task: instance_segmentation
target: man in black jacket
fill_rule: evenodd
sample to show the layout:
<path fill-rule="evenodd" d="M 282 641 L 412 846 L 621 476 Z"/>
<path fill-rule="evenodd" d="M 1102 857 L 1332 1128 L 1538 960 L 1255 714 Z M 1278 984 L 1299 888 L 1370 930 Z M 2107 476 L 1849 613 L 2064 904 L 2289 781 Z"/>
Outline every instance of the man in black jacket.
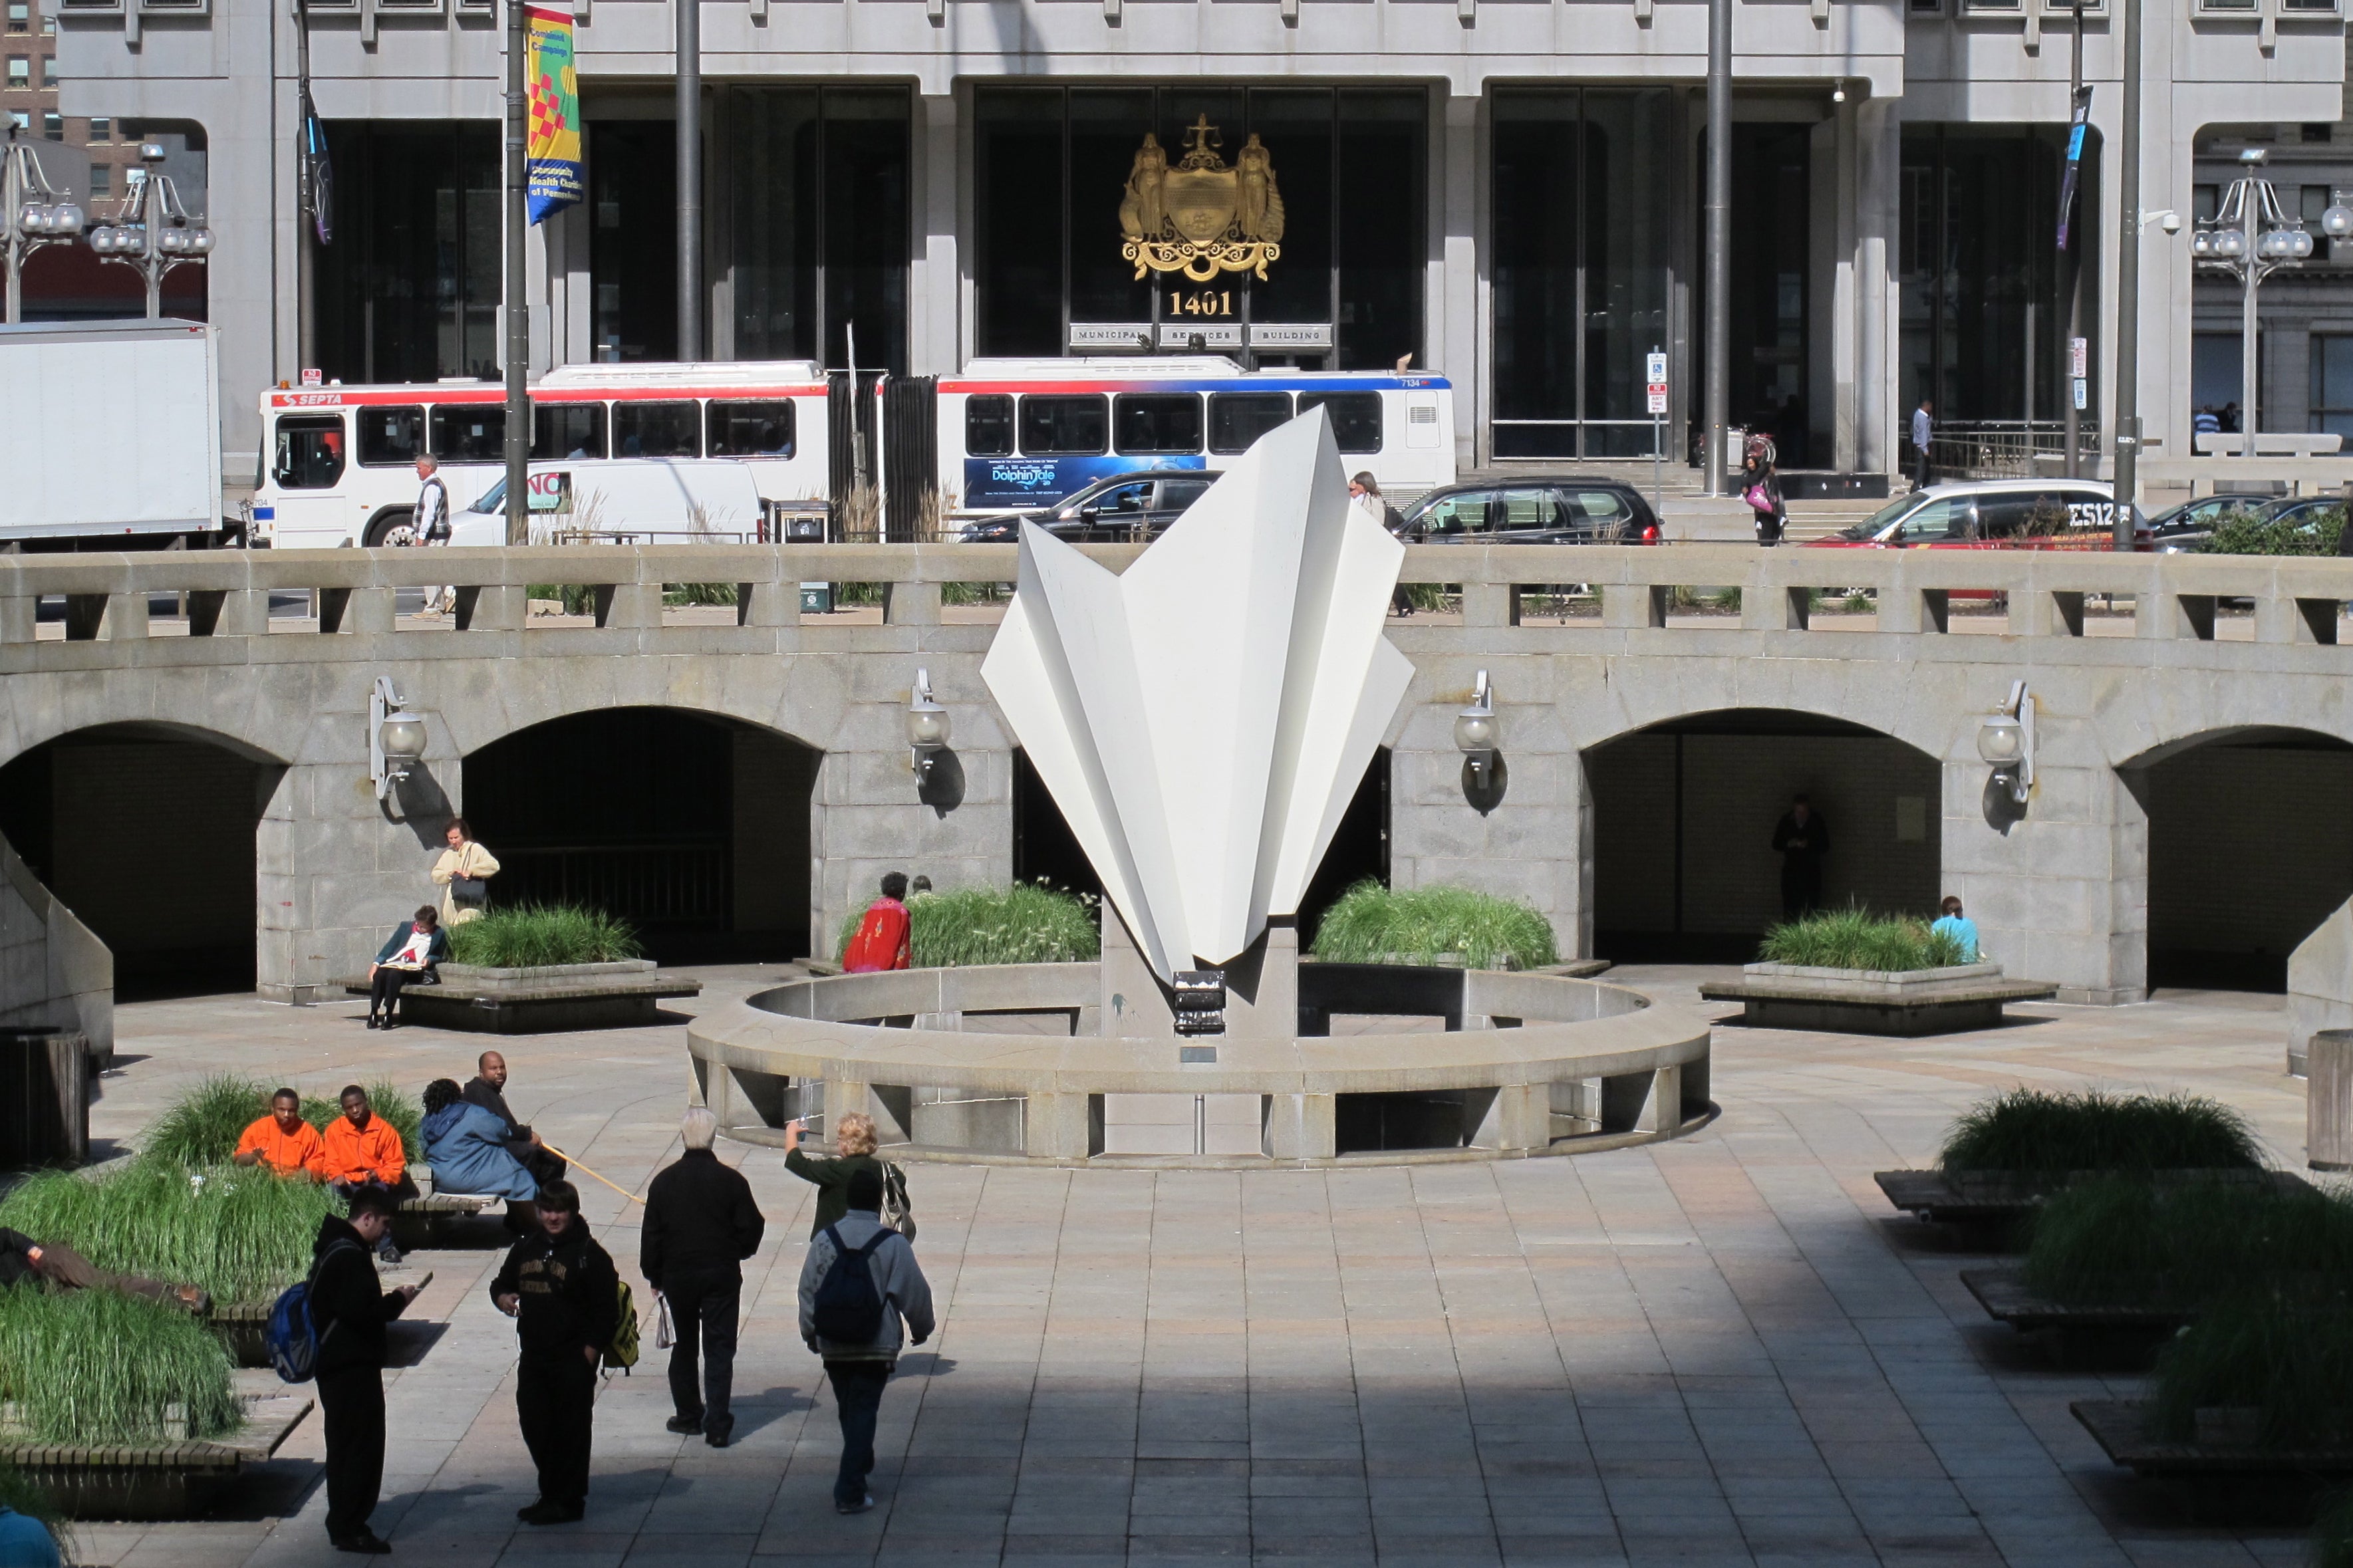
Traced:
<path fill-rule="evenodd" d="M 368 1554 L 386 1553 L 391 1546 L 374 1533 L 367 1521 L 379 1498 L 385 1448 L 385 1409 L 381 1373 L 386 1358 L 386 1323 L 400 1315 L 419 1291 L 417 1285 L 382 1291 L 373 1256 L 388 1230 L 399 1200 L 389 1189 L 361 1187 L 350 1198 L 350 1219 L 324 1215 L 315 1245 L 310 1299 L 318 1343 L 315 1374 L 326 1449 L 327 1533 L 336 1550 Z"/>
<path fill-rule="evenodd" d="M 506 1150 L 529 1171 L 541 1186 L 565 1178 L 568 1162 L 546 1148 L 532 1127 L 519 1122 L 509 1108 L 502 1093 L 510 1072 L 502 1056 L 495 1051 L 485 1051 L 478 1059 L 478 1077 L 469 1081 L 461 1092 L 462 1099 L 492 1112 L 507 1124 L 508 1130 Z"/>
<path fill-rule="evenodd" d="M 1796 920 L 1820 907 L 1822 896 L 1822 860 L 1831 847 L 1826 821 L 1812 808 L 1807 795 L 1794 795 L 1790 810 L 1777 823 L 1771 847 L 1782 856 L 1780 888 L 1784 920 Z"/>
<path fill-rule="evenodd" d="M 518 1518 L 533 1526 L 570 1522 L 583 1518 L 589 1477 L 593 1411 L 598 1363 L 618 1329 L 617 1274 L 609 1255 L 590 1237 L 579 1213 L 578 1194 L 569 1183 L 558 1181 L 542 1186 L 537 1203 L 539 1231 L 515 1242 L 490 1287 L 494 1305 L 518 1321 L 520 1350 L 516 1399 L 521 1432 L 537 1468 L 541 1497 L 518 1511 Z"/>
<path fill-rule="evenodd" d="M 649 1285 L 667 1300 L 676 1337 L 669 1365 L 669 1381 L 677 1413 L 666 1428 L 682 1435 L 701 1431 L 711 1447 L 727 1447 L 733 1426 L 730 1402 L 742 1280 L 740 1264 L 757 1251 L 765 1224 L 745 1178 L 712 1153 L 717 1118 L 705 1107 L 692 1107 L 681 1117 L 682 1156 L 654 1178 L 648 1191 L 641 1233 L 640 1269 Z M 700 1397 L 697 1384 L 698 1346 L 702 1362 Z"/>

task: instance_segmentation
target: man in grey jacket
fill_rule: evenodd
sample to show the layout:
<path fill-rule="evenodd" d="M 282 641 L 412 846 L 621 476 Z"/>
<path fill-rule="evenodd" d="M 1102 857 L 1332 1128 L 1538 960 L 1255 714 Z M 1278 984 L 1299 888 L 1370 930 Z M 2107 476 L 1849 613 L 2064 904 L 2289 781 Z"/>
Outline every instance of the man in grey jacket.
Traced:
<path fill-rule="evenodd" d="M 839 1513 L 863 1513 L 875 1506 L 866 1484 L 875 1461 L 873 1444 L 881 1394 L 905 1339 L 921 1345 L 935 1328 L 930 1289 L 905 1238 L 881 1225 L 882 1180 L 875 1171 L 859 1171 L 848 1184 L 846 1215 L 814 1237 L 807 1252 L 798 1291 L 799 1327 L 806 1344 L 821 1356 L 836 1398 L 844 1447 L 834 1494 Z M 881 1327 L 871 1341 L 847 1343 L 819 1337 L 815 1318 L 818 1294 L 838 1255 L 870 1247 L 868 1266 L 881 1302 Z"/>

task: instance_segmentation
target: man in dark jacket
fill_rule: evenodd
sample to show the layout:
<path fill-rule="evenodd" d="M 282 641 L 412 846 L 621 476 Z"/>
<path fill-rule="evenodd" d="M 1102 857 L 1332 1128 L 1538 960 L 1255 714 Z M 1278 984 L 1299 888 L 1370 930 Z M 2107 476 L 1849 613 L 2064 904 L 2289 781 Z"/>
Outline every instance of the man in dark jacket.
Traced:
<path fill-rule="evenodd" d="M 494 1305 L 518 1321 L 520 1349 L 516 1398 L 520 1429 L 538 1470 L 541 1498 L 518 1511 L 518 1518 L 533 1526 L 571 1522 L 583 1518 L 589 1477 L 593 1410 L 599 1360 L 618 1329 L 617 1275 L 611 1258 L 588 1233 L 572 1184 L 559 1181 L 543 1185 L 537 1203 L 538 1232 L 515 1242 L 490 1287 Z"/>
<path fill-rule="evenodd" d="M 210 1295 L 193 1286 L 174 1284 L 98 1268 L 70 1248 L 56 1243 L 43 1245 L 15 1230 L 0 1227 L 0 1289 L 33 1281 L 56 1290 L 106 1289 L 197 1312 L 210 1310 Z"/>
<path fill-rule="evenodd" d="M 528 1170 L 541 1186 L 564 1178 L 568 1169 L 566 1160 L 548 1150 L 532 1127 L 519 1122 L 509 1108 L 502 1093 L 510 1072 L 502 1056 L 497 1051 L 485 1051 L 478 1059 L 478 1076 L 464 1086 L 462 1099 L 491 1111 L 507 1124 L 510 1132 L 505 1144 L 510 1153 Z"/>
<path fill-rule="evenodd" d="M 1795 920 L 1820 906 L 1822 889 L 1821 862 L 1831 847 L 1826 822 L 1811 806 L 1806 795 L 1793 795 L 1791 808 L 1779 821 L 1773 835 L 1772 848 L 1782 856 L 1780 888 L 1784 919 Z"/>
<path fill-rule="evenodd" d="M 336 1550 L 368 1554 L 386 1553 L 391 1546 L 374 1533 L 367 1521 L 379 1499 L 385 1448 L 385 1409 L 381 1373 L 386 1358 L 386 1323 L 400 1315 L 419 1291 L 416 1284 L 383 1292 L 373 1257 L 389 1228 L 399 1200 L 389 1189 L 361 1187 L 350 1197 L 350 1218 L 324 1215 L 315 1243 L 310 1300 L 319 1342 L 315 1373 L 326 1451 L 327 1533 Z"/>
<path fill-rule="evenodd" d="M 882 1180 L 876 1171 L 861 1168 L 846 1184 L 847 1213 L 809 1242 L 799 1281 L 799 1328 L 808 1349 L 821 1356 L 836 1401 L 844 1446 L 834 1491 L 837 1510 L 847 1515 L 869 1511 L 875 1504 L 866 1484 L 875 1461 L 873 1445 L 881 1397 L 901 1350 L 902 1331 L 910 1342 L 922 1345 L 936 1327 L 931 1292 L 908 1240 L 881 1224 Z M 881 1310 L 878 1330 L 870 1340 L 839 1341 L 819 1335 L 817 1318 L 818 1299 L 836 1259 L 844 1251 L 864 1251 Z"/>
<path fill-rule="evenodd" d="M 677 1414 L 666 1426 L 681 1435 L 701 1431 L 711 1447 L 727 1447 L 733 1425 L 730 1403 L 742 1279 L 740 1263 L 756 1252 L 765 1226 L 744 1176 L 719 1161 L 711 1150 L 718 1124 L 711 1110 L 693 1106 L 681 1119 L 684 1150 L 679 1161 L 658 1174 L 648 1188 L 641 1234 L 640 1268 L 647 1283 L 669 1302 L 675 1334 L 668 1378 Z M 698 1347 L 702 1363 L 700 1394 L 697 1379 Z"/>

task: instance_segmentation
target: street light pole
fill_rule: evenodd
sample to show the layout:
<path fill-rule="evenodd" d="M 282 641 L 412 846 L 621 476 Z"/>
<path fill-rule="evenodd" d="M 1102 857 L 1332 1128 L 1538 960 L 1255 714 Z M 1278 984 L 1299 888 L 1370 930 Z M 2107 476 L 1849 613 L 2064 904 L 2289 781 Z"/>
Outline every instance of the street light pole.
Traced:
<path fill-rule="evenodd" d="M 12 325 L 22 320 L 21 268 L 29 254 L 46 245 L 69 243 L 83 229 L 84 211 L 50 187 L 31 147 L 19 142 L 19 133 L 11 124 L 0 159 L 0 248 L 5 248 L 5 321 Z"/>
<path fill-rule="evenodd" d="M 525 74 L 527 31 L 524 0 L 508 0 L 505 121 L 505 417 L 504 440 L 506 543 L 516 546 L 528 543 L 528 461 L 532 426 L 527 381 L 529 364 L 528 283 L 525 251 L 528 151 Z"/>
<path fill-rule="evenodd" d="M 678 293 L 677 298 L 678 358 L 684 363 L 702 358 L 701 299 L 702 206 L 701 143 L 700 0 L 672 0 L 676 7 L 677 232 Z"/>
<path fill-rule="evenodd" d="M 87 239 L 92 250 L 104 260 L 127 266 L 141 273 L 144 283 L 147 320 L 160 319 L 160 284 L 175 267 L 204 263 L 216 241 L 211 232 L 184 208 L 174 182 L 162 171 L 166 153 L 160 144 L 147 142 L 140 146 L 141 167 L 130 172 L 127 188 L 113 220 L 91 228 Z"/>
<path fill-rule="evenodd" d="M 2081 245 L 2073 237 L 2076 231 L 2071 224 L 2066 264 L 2069 269 L 2066 334 L 2062 348 L 2062 397 L 2064 407 L 2064 470 L 2069 479 L 2080 478 L 2081 414 L 2074 394 L 2073 347 L 2082 335 L 2083 271 Z M 2084 98 L 2084 0 L 2073 0 L 2070 111 L 2072 116 Z M 2062 223 L 2069 222 L 2070 214 L 2061 214 Z"/>
<path fill-rule="evenodd" d="M 2140 0 L 2122 0 L 2120 23 L 2124 30 L 2121 97 L 2120 173 L 2118 198 L 2120 230 L 2113 496 L 2115 506 L 2113 545 L 2119 552 L 2134 548 L 2139 421 L 2137 411 L 2137 368 L 2139 289 L 2142 23 Z"/>
<path fill-rule="evenodd" d="M 2295 266 L 2313 253 L 2315 242 L 2299 219 L 2289 219 L 2271 182 L 2254 172 L 2265 159 L 2263 148 L 2250 148 L 2240 155 L 2248 172 L 2230 185 L 2213 219 L 2200 226 L 2190 245 L 2194 266 L 2230 274 L 2242 284 L 2242 433 L 2250 437 L 2259 430 L 2259 331 L 2258 290 L 2262 282 L 2280 268 Z"/>
<path fill-rule="evenodd" d="M 1725 437 L 1728 425 L 1729 335 L 1729 206 L 1731 196 L 1732 91 L 1732 0 L 1709 0 L 1709 56 L 1707 87 L 1707 155 L 1704 230 L 1704 304 L 1706 354 L 1704 384 L 1704 472 L 1707 495 L 1727 495 Z"/>

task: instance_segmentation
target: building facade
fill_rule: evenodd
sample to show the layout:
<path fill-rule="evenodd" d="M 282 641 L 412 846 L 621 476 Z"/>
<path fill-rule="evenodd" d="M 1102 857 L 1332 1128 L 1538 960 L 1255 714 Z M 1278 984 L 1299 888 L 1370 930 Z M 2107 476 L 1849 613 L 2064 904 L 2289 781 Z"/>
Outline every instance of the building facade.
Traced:
<path fill-rule="evenodd" d="M 1698 412 L 1706 6 L 1677 0 L 706 0 L 702 6 L 704 277 L 695 281 L 713 358 L 814 357 L 916 374 L 953 373 L 976 355 L 1099 352 L 1173 320 L 1259 364 L 1433 369 L 1452 380 L 1463 463 L 1687 456 Z M 2111 405 L 2118 51 L 2108 0 L 2084 10 L 2093 123 L 2073 256 L 2054 244 L 2069 104 L 2070 12 L 2045 0 L 1736 0 L 1732 417 L 1776 429 L 1788 466 L 1879 474 L 1901 468 L 1903 417 L 1926 395 L 1947 423 L 2053 423 L 2063 406 L 2070 306 L 2092 346 L 2091 417 Z M 333 243 L 304 237 L 297 199 L 297 15 L 266 0 L 76 0 L 59 17 L 60 114 L 185 125 L 209 148 L 210 318 L 222 326 L 226 449 L 249 470 L 259 390 L 309 365 L 348 382 L 498 374 L 501 18 L 479 0 L 309 0 L 310 61 L 336 172 Z M 531 232 L 535 365 L 675 353 L 674 0 L 575 0 L 588 199 Z M 2146 0 L 2144 209 L 2191 211 L 2204 129 L 2242 122 L 2253 101 L 2286 124 L 2337 120 L 2346 57 L 2341 0 Z M 1192 152 L 1245 167 L 1280 199 L 1281 254 L 1267 269 L 1171 288 L 1123 258 L 1123 208 L 1140 164 Z M 2184 447 L 2190 416 L 2193 285 L 2186 241 L 2145 227 L 2140 408 L 2158 452 Z M 1649 353 L 1668 354 L 1671 409 L 1654 434 L 1643 388 Z"/>

